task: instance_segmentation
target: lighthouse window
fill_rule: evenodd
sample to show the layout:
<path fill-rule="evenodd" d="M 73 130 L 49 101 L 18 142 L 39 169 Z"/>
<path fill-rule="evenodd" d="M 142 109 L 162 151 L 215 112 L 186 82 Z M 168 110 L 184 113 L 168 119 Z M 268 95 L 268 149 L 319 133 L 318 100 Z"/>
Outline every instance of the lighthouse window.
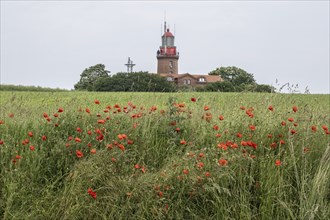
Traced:
<path fill-rule="evenodd" d="M 172 68 L 173 68 L 173 61 L 169 61 L 169 67 Z"/>

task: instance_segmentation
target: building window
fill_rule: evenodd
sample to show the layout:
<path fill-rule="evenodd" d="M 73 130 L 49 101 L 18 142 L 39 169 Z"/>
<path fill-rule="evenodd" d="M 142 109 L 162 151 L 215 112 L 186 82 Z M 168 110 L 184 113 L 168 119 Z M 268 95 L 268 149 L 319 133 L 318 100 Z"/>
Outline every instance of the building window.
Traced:
<path fill-rule="evenodd" d="M 173 77 L 167 77 L 167 81 L 173 81 Z"/>
<path fill-rule="evenodd" d="M 184 79 L 183 82 L 183 84 L 188 85 L 192 84 L 191 83 L 191 80 L 189 79 Z"/>
<path fill-rule="evenodd" d="M 173 61 L 169 61 L 169 67 L 172 68 L 173 68 Z"/>
<path fill-rule="evenodd" d="M 201 77 L 197 80 L 200 82 L 205 82 L 205 78 L 203 77 Z"/>
<path fill-rule="evenodd" d="M 169 74 L 173 74 L 173 71 L 169 71 Z"/>

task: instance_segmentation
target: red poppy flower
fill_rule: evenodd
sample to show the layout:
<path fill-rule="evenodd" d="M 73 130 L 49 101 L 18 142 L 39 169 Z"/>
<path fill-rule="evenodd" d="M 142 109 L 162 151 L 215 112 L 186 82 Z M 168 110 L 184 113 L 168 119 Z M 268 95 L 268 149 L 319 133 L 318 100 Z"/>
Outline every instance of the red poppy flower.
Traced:
<path fill-rule="evenodd" d="M 88 114 L 89 113 L 91 112 L 89 108 L 85 108 L 87 109 L 85 110 Z"/>
<path fill-rule="evenodd" d="M 213 127 L 214 130 L 219 130 L 219 126 L 215 125 Z"/>
<path fill-rule="evenodd" d="M 275 162 L 275 166 L 279 166 L 283 163 L 281 161 L 277 159 Z"/>
<path fill-rule="evenodd" d="M 249 127 L 251 131 L 255 131 L 256 129 L 257 128 L 253 125 L 250 125 Z"/>
<path fill-rule="evenodd" d="M 293 112 L 297 112 L 298 111 L 298 107 L 297 106 L 293 106 L 292 108 Z"/>
<path fill-rule="evenodd" d="M 58 117 L 60 115 L 56 113 L 55 112 L 54 117 Z"/>
<path fill-rule="evenodd" d="M 314 132 L 318 131 L 317 130 L 317 128 L 314 124 L 312 127 L 311 125 L 311 130 Z"/>
<path fill-rule="evenodd" d="M 95 105 L 96 104 L 100 104 L 100 101 L 98 100 L 94 100 Z"/>
<path fill-rule="evenodd" d="M 76 156 L 79 158 L 83 157 L 83 153 L 79 150 L 76 150 Z"/>
<path fill-rule="evenodd" d="M 212 176 L 211 175 L 210 172 L 205 172 L 205 176 L 208 177 Z"/>
<path fill-rule="evenodd" d="M 285 144 L 285 141 L 284 140 L 280 140 L 280 144 L 283 145 Z"/>
<path fill-rule="evenodd" d="M 76 130 L 78 132 L 82 132 L 82 129 L 79 127 L 77 127 Z"/>
<path fill-rule="evenodd" d="M 189 174 L 189 170 L 187 169 L 183 169 L 183 174 L 187 174 L 185 175 Z"/>
<path fill-rule="evenodd" d="M 97 123 L 100 124 L 105 124 L 106 121 L 101 119 L 102 120 L 98 120 Z"/>
<path fill-rule="evenodd" d="M 226 166 L 228 163 L 228 161 L 224 159 L 219 159 L 218 163 L 219 163 L 220 166 Z"/>
<path fill-rule="evenodd" d="M 88 193 L 92 198 L 96 199 L 97 195 L 95 191 L 94 191 L 90 188 L 89 187 L 87 191 Z"/>
<path fill-rule="evenodd" d="M 186 143 L 186 141 L 185 140 L 181 140 L 180 143 L 181 145 L 185 145 Z"/>
<path fill-rule="evenodd" d="M 79 143 L 77 142 L 82 142 L 82 140 L 80 138 L 77 137 L 75 138 L 75 142 Z"/>
<path fill-rule="evenodd" d="M 121 144 L 119 144 L 118 147 L 120 150 L 124 152 L 125 150 L 125 146 Z"/>
<path fill-rule="evenodd" d="M 288 118 L 288 121 L 293 122 L 295 120 L 292 118 Z"/>
<path fill-rule="evenodd" d="M 29 133 L 28 131 L 28 136 L 32 137 L 33 135 L 34 134 L 30 131 Z"/>
<path fill-rule="evenodd" d="M 127 144 L 131 145 L 131 144 L 135 143 L 131 140 L 127 140 Z"/>
<path fill-rule="evenodd" d="M 272 105 L 271 105 L 267 108 L 271 111 L 275 110 L 274 109 Z"/>
<path fill-rule="evenodd" d="M 191 98 L 192 103 L 193 102 L 196 102 L 196 98 L 192 97 L 194 98 Z"/>
<path fill-rule="evenodd" d="M 201 169 L 202 168 L 204 167 L 204 163 L 202 162 L 198 162 L 196 166 Z"/>
<path fill-rule="evenodd" d="M 4 141 L 2 140 L 0 140 L 0 145 L 3 145 L 4 143 Z"/>
<path fill-rule="evenodd" d="M 209 106 L 204 106 L 204 111 L 208 111 L 210 109 Z"/>
<path fill-rule="evenodd" d="M 32 145 L 29 147 L 31 151 L 34 151 L 35 149 L 36 148 Z"/>
<path fill-rule="evenodd" d="M 140 168 L 139 164 L 135 164 L 134 168 L 136 169 L 140 169 Z"/>
<path fill-rule="evenodd" d="M 58 111 L 60 113 L 64 111 L 63 108 L 59 108 Z"/>
<path fill-rule="evenodd" d="M 240 106 L 241 111 L 242 110 L 243 110 L 247 109 L 243 106 Z"/>
<path fill-rule="evenodd" d="M 160 198 L 163 197 L 163 193 L 164 192 L 160 191 L 159 190 L 158 195 Z"/>
<path fill-rule="evenodd" d="M 219 120 L 222 120 L 220 121 L 224 120 L 224 116 L 220 115 L 219 118 Z"/>
<path fill-rule="evenodd" d="M 90 152 L 92 154 L 96 154 L 96 149 L 94 148 L 95 149 L 91 149 Z"/>
<path fill-rule="evenodd" d="M 48 114 L 44 112 L 43 115 L 44 118 L 48 118 Z"/>
<path fill-rule="evenodd" d="M 47 138 L 44 134 L 42 137 L 42 141 L 43 139 L 44 141 L 48 139 Z"/>

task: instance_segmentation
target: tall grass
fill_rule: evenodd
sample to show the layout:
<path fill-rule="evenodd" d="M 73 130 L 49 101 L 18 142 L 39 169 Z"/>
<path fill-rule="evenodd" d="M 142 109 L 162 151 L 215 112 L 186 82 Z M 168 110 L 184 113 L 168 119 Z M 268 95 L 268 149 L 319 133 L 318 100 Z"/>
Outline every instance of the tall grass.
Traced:
<path fill-rule="evenodd" d="M 183 93 L 166 94 L 160 93 L 93 93 L 73 92 L 51 93 L 17 92 L 1 92 L 0 140 L 4 143 L 0 144 L 0 217 L 4 219 L 279 219 L 329 219 L 330 180 L 329 111 L 328 103 L 329 95 L 311 95 Z M 95 199 L 87 192 L 89 188 L 97 194 Z M 78 159 L 77 150 L 84 154 Z M 293 111 L 293 106 L 298 106 L 298 111 Z M 196 97 L 196 103 L 190 100 Z"/>

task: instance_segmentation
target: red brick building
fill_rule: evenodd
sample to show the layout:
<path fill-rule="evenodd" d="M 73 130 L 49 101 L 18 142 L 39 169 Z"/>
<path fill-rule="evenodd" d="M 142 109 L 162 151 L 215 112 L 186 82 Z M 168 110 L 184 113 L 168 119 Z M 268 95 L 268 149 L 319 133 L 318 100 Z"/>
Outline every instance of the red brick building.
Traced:
<path fill-rule="evenodd" d="M 188 74 L 190 73 L 180 74 L 178 72 L 178 68 L 179 52 L 177 52 L 176 47 L 174 43 L 174 36 L 166 26 L 166 21 L 164 27 L 164 33 L 161 38 L 162 38 L 162 44 L 157 52 L 157 61 L 158 59 L 157 68 L 157 74 L 167 78 L 167 80 L 175 83 L 178 85 L 184 85 L 196 87 L 197 86 L 202 86 L 212 82 L 223 81 L 223 80 L 220 76 L 202 75 Z"/>

